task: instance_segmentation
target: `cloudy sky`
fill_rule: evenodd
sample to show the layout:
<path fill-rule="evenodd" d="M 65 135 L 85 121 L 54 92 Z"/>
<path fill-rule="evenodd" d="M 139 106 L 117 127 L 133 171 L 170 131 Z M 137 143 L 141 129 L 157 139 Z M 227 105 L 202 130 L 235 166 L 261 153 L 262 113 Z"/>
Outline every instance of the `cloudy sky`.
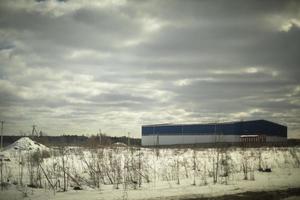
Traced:
<path fill-rule="evenodd" d="M 100 129 L 107 134 L 121 136 L 130 132 L 132 136 L 140 137 L 141 124 L 164 123 L 189 123 L 257 119 L 265 119 L 288 125 L 290 137 L 300 137 L 300 1 L 205 1 L 179 0 L 135 1 L 117 0 L 105 1 L 93 0 L 89 1 L 81 0 L 60 1 L 0 0 L 0 119 L 5 121 L 5 132 L 9 134 L 30 133 L 34 123 L 38 129 L 50 135 L 69 134 L 95 134 Z"/>

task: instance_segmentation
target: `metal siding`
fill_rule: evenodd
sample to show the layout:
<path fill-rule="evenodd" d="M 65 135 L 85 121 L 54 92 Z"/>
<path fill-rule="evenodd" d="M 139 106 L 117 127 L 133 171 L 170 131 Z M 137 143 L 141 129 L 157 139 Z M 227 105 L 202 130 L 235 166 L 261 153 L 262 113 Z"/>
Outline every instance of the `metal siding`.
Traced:
<path fill-rule="evenodd" d="M 203 124 L 205 125 L 183 125 L 183 133 L 189 135 L 194 135 L 203 134 L 203 135 L 207 134 L 214 133 L 215 125 L 207 125 Z"/>
<path fill-rule="evenodd" d="M 164 125 L 142 126 L 142 136 L 151 135 L 216 135 L 214 134 L 221 135 L 233 135 L 256 134 L 261 134 L 271 136 L 287 137 L 287 127 L 264 120 L 257 120 L 253 121 L 244 121 L 232 123 L 207 124 L 178 125 Z"/>
<path fill-rule="evenodd" d="M 237 132 L 236 125 L 234 124 L 218 124 L 216 129 L 216 133 L 223 135 L 237 134 L 240 132 Z"/>
<path fill-rule="evenodd" d="M 142 135 L 152 135 L 153 133 L 153 127 L 149 127 L 151 126 L 147 127 L 149 126 L 145 127 L 142 127 Z"/>
<path fill-rule="evenodd" d="M 216 135 L 218 136 L 212 135 L 188 135 L 184 136 L 176 135 L 163 135 L 159 136 L 159 142 L 157 145 L 157 138 L 154 136 L 144 136 L 142 139 L 142 145 L 145 146 L 164 145 L 184 144 L 188 144 L 207 143 L 214 143 L 214 142 L 222 140 L 222 142 L 238 142 L 240 141 L 240 137 L 236 135 Z"/>
<path fill-rule="evenodd" d="M 174 134 L 178 135 L 182 133 L 181 128 L 181 126 L 179 125 L 169 125 L 167 126 L 163 126 L 155 127 L 155 132 L 158 134 Z"/>
<path fill-rule="evenodd" d="M 155 135 L 151 135 L 149 136 L 143 136 L 142 139 L 142 145 L 145 146 L 165 145 L 184 144 L 188 144 L 209 143 L 213 143 L 217 141 L 224 142 L 231 142 L 235 143 L 236 142 L 240 142 L 240 136 L 238 135 L 188 135 L 184 136 L 176 135 L 163 135 L 159 136 L 159 142 L 157 145 L 157 136 Z M 273 136 L 267 136 L 266 139 L 267 142 L 286 142 L 287 138 L 283 137 Z"/>

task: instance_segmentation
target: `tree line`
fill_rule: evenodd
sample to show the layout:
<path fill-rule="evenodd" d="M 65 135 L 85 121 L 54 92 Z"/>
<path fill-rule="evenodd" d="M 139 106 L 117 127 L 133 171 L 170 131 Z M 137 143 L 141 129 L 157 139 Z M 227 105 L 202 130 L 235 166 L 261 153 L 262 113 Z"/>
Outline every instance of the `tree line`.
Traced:
<path fill-rule="evenodd" d="M 29 137 L 33 140 L 43 144 L 47 146 L 55 146 L 59 145 L 59 146 L 63 145 L 70 146 L 88 146 L 92 147 L 103 146 L 108 146 L 117 143 L 123 143 L 127 145 L 128 144 L 135 146 L 140 146 L 141 144 L 141 139 L 139 138 L 129 138 L 125 136 L 120 137 L 110 136 L 103 134 L 98 134 L 96 135 L 87 136 L 81 135 L 72 135 L 50 136 L 27 136 Z M 3 136 L 3 142 L 4 146 L 11 144 L 19 139 L 24 136 L 18 136 L 13 135 L 9 136 Z"/>

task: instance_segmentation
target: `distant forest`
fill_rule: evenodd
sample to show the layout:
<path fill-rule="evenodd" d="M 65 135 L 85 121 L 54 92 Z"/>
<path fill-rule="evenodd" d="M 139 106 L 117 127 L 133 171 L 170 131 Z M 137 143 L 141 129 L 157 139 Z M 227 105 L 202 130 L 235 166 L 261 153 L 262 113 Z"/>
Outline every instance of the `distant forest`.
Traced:
<path fill-rule="evenodd" d="M 61 145 L 70 146 L 80 146 L 94 148 L 101 146 L 110 146 L 116 143 L 123 143 L 127 145 L 134 146 L 141 146 L 141 138 L 129 138 L 124 136 L 122 137 L 113 137 L 102 134 L 100 135 L 93 135 L 88 137 L 86 136 L 71 135 L 53 136 L 26 136 L 33 140 L 43 144 L 47 146 L 63 146 Z M 3 143 L 4 147 L 10 144 L 25 136 L 3 136 Z M 187 144 L 185 145 L 178 145 L 160 146 L 163 147 L 170 147 L 168 148 L 177 147 L 215 147 L 215 144 L 199 144 L 191 145 Z M 287 144 L 281 144 L 278 146 L 296 146 L 300 145 L 300 139 L 288 139 Z M 224 146 L 239 146 L 240 144 L 225 143 Z M 275 144 L 272 143 L 264 145 L 272 146 Z"/>
<path fill-rule="evenodd" d="M 140 146 L 141 144 L 141 139 L 137 138 L 129 138 L 124 136 L 122 137 L 114 137 L 101 134 L 102 135 L 93 135 L 88 137 L 86 136 L 71 135 L 53 136 L 26 136 L 29 137 L 33 140 L 43 144 L 47 146 L 59 146 L 63 145 L 70 146 L 85 146 L 92 147 L 105 146 L 109 146 L 115 143 L 123 143 L 127 145 L 128 144 L 132 146 Z M 3 136 L 3 145 L 6 146 L 10 144 L 11 144 L 19 139 L 24 136 Z"/>

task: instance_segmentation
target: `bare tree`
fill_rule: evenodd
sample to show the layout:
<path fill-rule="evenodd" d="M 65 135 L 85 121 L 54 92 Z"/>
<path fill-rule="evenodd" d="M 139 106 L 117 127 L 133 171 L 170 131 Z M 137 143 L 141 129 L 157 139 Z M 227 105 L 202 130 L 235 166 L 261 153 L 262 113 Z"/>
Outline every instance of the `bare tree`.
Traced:
<path fill-rule="evenodd" d="M 213 182 L 215 185 L 218 181 L 219 171 L 220 153 L 220 149 L 218 148 L 215 149 L 215 154 L 213 158 Z"/>
<path fill-rule="evenodd" d="M 196 155 L 196 151 L 197 150 L 193 149 L 193 185 L 196 185 L 196 174 L 197 170 Z"/>
<path fill-rule="evenodd" d="M 246 152 L 242 152 L 242 160 L 241 165 L 242 163 L 242 169 L 244 177 L 244 180 L 248 180 L 248 175 L 249 167 L 248 158 L 246 154 Z"/>
<path fill-rule="evenodd" d="M 18 153 L 19 158 L 18 161 L 19 171 L 18 169 L 19 175 L 19 183 L 22 187 L 23 185 L 23 176 L 24 172 L 23 172 L 24 170 L 25 160 L 22 154 L 21 155 L 21 150 L 19 150 Z"/>
<path fill-rule="evenodd" d="M 4 185 L 3 178 L 3 164 L 4 166 L 3 158 L 0 158 L 0 170 L 1 184 L 1 190 L 3 190 L 3 183 Z"/>
<path fill-rule="evenodd" d="M 67 165 L 68 155 L 67 148 L 63 145 L 61 145 L 58 150 L 59 150 L 59 154 L 61 161 L 60 160 L 61 166 L 59 166 L 60 170 L 62 171 L 63 183 L 63 188 L 62 188 L 64 192 L 68 190 L 67 177 L 68 179 L 67 175 L 66 170 L 67 172 Z M 60 180 L 59 183 L 60 185 Z"/>
<path fill-rule="evenodd" d="M 180 182 L 180 168 L 179 157 L 177 153 L 176 160 L 176 171 L 177 183 L 179 186 Z"/>

